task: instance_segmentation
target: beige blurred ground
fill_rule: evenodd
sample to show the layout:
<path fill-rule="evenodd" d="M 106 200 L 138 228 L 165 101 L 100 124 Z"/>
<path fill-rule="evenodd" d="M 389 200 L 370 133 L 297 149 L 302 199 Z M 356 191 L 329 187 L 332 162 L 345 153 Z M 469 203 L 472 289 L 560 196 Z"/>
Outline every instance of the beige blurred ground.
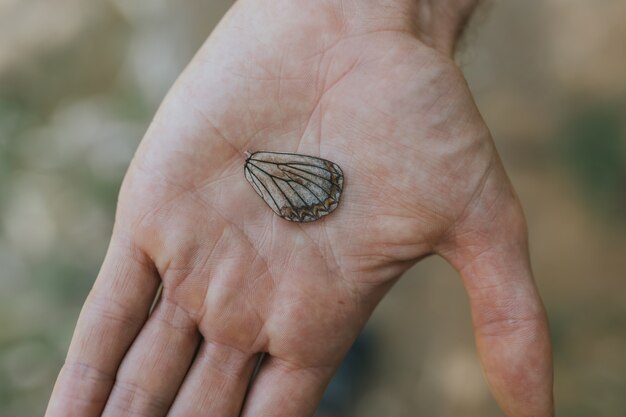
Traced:
<path fill-rule="evenodd" d="M 42 416 L 57 371 L 63 360 L 77 314 L 102 259 L 111 227 L 115 197 L 122 175 L 144 130 L 164 93 L 227 8 L 228 1 L 102 0 L 0 0 L 0 417 Z M 476 18 L 459 57 L 480 108 L 492 131 L 527 213 L 536 278 L 551 318 L 555 351 L 557 416 L 626 416 L 626 136 L 626 2 L 619 0 L 547 0 L 543 1 L 492 1 Z M 375 347 L 373 371 L 347 415 L 366 417 L 443 416 L 501 416 L 485 386 L 474 350 L 465 295 L 455 273 L 439 259 L 428 259 L 409 272 L 388 295 L 373 317 L 370 330 Z"/>

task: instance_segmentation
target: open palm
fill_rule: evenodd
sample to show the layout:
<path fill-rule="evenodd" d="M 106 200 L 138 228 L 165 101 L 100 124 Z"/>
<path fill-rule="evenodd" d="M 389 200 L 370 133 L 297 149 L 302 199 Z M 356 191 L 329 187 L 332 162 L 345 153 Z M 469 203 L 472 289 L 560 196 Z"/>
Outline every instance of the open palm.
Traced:
<path fill-rule="evenodd" d="M 311 415 L 329 379 L 374 308 L 398 276 L 419 259 L 432 253 L 444 255 L 461 272 L 471 298 L 478 345 L 486 375 L 499 402 L 511 416 L 546 416 L 551 412 L 549 343 L 543 309 L 531 279 L 527 256 L 524 217 L 461 73 L 447 54 L 426 44 L 400 23 L 354 24 L 345 10 L 333 4 L 310 6 L 289 2 L 250 2 L 237 2 L 180 78 L 160 108 L 131 165 L 121 193 L 112 242 L 100 274 L 81 315 L 67 360 L 58 381 L 46 416 L 267 416 Z M 344 192 L 337 210 L 320 221 L 302 224 L 288 222 L 275 215 L 243 177 L 245 151 L 297 152 L 337 162 L 345 174 Z M 248 385 L 260 352 L 268 353 L 246 397 Z M 162 282 L 162 295 L 150 316 L 150 305 Z"/>

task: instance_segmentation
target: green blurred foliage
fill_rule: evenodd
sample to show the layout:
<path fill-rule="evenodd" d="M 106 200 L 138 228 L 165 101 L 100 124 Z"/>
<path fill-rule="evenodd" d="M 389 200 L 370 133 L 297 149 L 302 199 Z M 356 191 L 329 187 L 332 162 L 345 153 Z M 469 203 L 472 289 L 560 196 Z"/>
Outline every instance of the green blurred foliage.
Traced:
<path fill-rule="evenodd" d="M 565 164 L 571 171 L 584 194 L 585 201 L 587 201 L 611 222 L 618 219 L 626 220 L 626 117 L 626 103 L 592 103 L 584 102 L 568 113 L 561 130 L 558 150 Z"/>

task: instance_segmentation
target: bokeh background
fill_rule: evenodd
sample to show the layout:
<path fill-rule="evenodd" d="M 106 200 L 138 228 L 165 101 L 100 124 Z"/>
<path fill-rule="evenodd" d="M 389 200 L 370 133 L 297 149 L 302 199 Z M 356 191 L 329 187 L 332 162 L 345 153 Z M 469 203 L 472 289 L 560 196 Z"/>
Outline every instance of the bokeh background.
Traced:
<path fill-rule="evenodd" d="M 57 372 L 62 363 L 79 309 L 96 275 L 111 229 L 117 191 L 130 158 L 167 89 L 228 7 L 230 1 L 103 0 L 0 0 L 0 417 L 41 417 Z M 555 353 L 557 416 L 626 416 L 626 3 L 622 0 L 546 0 L 542 1 L 491 1 L 475 16 L 458 57 L 524 205 L 528 217 L 535 274 L 551 319 Z M 328 404 L 344 403 L 340 415 L 369 417 L 440 416 L 501 416 L 484 382 L 474 348 L 466 298 L 457 275 L 439 259 L 422 261 L 401 280 L 378 308 L 342 378 L 334 383 Z"/>

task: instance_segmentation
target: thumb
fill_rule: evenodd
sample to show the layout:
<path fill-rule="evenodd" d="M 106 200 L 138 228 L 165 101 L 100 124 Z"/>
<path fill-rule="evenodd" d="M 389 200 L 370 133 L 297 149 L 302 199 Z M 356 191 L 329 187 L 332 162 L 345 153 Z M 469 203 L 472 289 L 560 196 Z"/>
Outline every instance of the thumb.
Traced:
<path fill-rule="evenodd" d="M 469 298 L 477 347 L 485 375 L 494 397 L 509 417 L 548 417 L 553 415 L 552 384 L 552 357 L 547 317 L 532 276 L 528 252 L 526 225 L 521 207 L 499 162 L 497 168 L 492 170 L 461 219 L 446 239 L 439 251 L 460 273 Z"/>

